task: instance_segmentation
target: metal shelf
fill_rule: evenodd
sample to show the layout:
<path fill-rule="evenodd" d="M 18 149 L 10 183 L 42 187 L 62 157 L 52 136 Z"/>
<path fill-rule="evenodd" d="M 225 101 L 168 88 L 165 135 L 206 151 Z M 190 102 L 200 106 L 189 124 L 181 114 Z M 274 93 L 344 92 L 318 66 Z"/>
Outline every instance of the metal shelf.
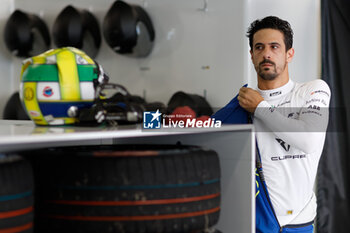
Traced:
<path fill-rule="evenodd" d="M 195 128 L 158 130 L 143 130 L 140 125 L 117 127 L 37 127 L 30 121 L 14 121 L 0 120 L 0 153 L 14 153 L 19 151 L 42 148 L 75 145 L 129 144 L 173 144 L 179 142 L 190 145 L 196 145 L 209 148 L 214 150 L 219 154 L 221 170 L 221 185 L 222 189 L 221 198 L 222 201 L 220 219 L 216 227 L 224 233 L 239 232 L 255 232 L 255 142 L 254 129 L 252 125 L 225 125 L 220 128 L 201 129 Z"/>

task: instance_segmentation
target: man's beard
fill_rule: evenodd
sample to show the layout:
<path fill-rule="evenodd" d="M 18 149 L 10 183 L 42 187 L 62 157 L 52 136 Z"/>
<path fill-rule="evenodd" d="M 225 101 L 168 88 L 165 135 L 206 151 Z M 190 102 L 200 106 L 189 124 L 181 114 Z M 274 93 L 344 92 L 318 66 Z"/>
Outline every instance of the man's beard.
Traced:
<path fill-rule="evenodd" d="M 267 59 L 266 59 L 259 63 L 259 65 L 256 70 L 257 70 L 258 75 L 263 79 L 267 81 L 271 81 L 275 79 L 279 74 L 277 72 L 277 68 L 275 63 Z M 270 64 L 273 66 L 271 67 L 262 67 L 263 63 L 264 65 L 266 63 Z M 272 71 L 267 73 L 263 71 L 269 71 L 269 70 Z M 269 69 L 268 70 L 264 70 L 267 69 Z"/>

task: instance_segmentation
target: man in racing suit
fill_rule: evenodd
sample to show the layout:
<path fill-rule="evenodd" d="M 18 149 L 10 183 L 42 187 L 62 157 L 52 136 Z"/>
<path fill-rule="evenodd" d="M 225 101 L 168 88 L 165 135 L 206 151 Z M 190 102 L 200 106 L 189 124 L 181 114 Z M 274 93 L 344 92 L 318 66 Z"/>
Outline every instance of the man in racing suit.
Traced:
<path fill-rule="evenodd" d="M 257 20 L 250 25 L 248 32 L 251 58 L 257 73 L 258 85 L 257 90 L 246 87 L 242 87 L 237 98 L 241 107 L 253 114 L 253 121 L 256 131 L 258 159 L 261 172 L 257 174 L 260 184 L 257 188 L 256 231 L 265 233 L 282 232 L 298 232 L 309 233 L 313 232 L 313 222 L 316 215 L 316 198 L 313 190 L 318 164 L 323 148 L 328 120 L 328 108 L 331 94 L 328 86 L 323 80 L 316 80 L 305 83 L 296 83 L 289 78 L 288 65 L 292 60 L 294 53 L 292 46 L 293 38 L 293 33 L 288 22 L 272 16 Z M 265 203 L 260 203 L 259 195 L 264 195 Z"/>

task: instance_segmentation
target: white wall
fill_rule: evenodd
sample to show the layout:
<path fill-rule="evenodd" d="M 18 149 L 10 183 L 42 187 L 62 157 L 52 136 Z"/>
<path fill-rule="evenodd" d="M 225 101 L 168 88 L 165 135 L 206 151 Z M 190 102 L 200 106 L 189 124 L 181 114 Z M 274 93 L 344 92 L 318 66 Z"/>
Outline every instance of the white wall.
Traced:
<path fill-rule="evenodd" d="M 241 57 L 245 50 L 242 45 L 244 40 L 243 15 L 243 1 L 221 0 L 209 1 L 208 12 L 198 11 L 204 4 L 204 0 L 148 0 L 144 1 L 136 0 L 127 0 L 128 3 L 141 4 L 146 3 L 146 9 L 154 23 L 156 34 L 156 39 L 153 52 L 149 57 L 141 59 L 131 58 L 114 53 L 103 40 L 101 49 L 96 59 L 111 76 L 112 81 L 126 86 L 131 93 L 142 95 L 145 89 L 148 101 L 160 100 L 167 103 L 173 93 L 180 90 L 192 93 L 202 94 L 206 89 L 208 99 L 212 106 L 223 106 L 238 89 L 237 82 L 240 86 L 244 81 L 243 69 L 245 61 Z M 95 1 L 91 0 L 60 1 L 46 0 L 15 0 L 16 8 L 34 13 L 41 14 L 51 30 L 54 21 L 59 12 L 70 3 L 76 6 L 90 9 L 96 16 L 102 26 L 103 19 L 107 11 L 114 1 L 110 0 Z M 14 77 L 16 86 L 19 82 L 19 73 L 20 59 L 15 59 Z"/>
<path fill-rule="evenodd" d="M 12 59 L 12 55 L 8 52 L 3 40 L 3 34 L 5 23 L 9 15 L 13 9 L 14 0 L 1 0 L 0 15 L 0 120 L 2 117 L 2 113 L 6 103 L 12 93 L 14 88 L 12 84 L 14 77 L 13 78 Z"/>
<path fill-rule="evenodd" d="M 132 94 L 143 95 L 145 90 L 147 101 L 160 101 L 167 103 L 173 93 L 180 90 L 192 93 L 202 94 L 206 89 L 208 102 L 214 107 L 222 107 L 237 93 L 242 84 L 249 82 L 254 87 L 256 75 L 250 61 L 248 39 L 244 36 L 249 25 L 254 19 L 274 14 L 290 21 L 295 33 L 294 45 L 296 52 L 295 58 L 290 67 L 291 77 L 297 81 L 305 81 L 319 77 L 319 0 L 296 0 L 292 1 L 280 0 L 208 0 L 208 12 L 198 11 L 203 5 L 204 0 L 124 0 L 129 3 L 144 5 L 146 10 L 152 19 L 156 30 L 156 37 L 154 49 L 149 57 L 140 59 L 131 58 L 116 54 L 107 45 L 103 38 L 101 48 L 96 60 L 100 62 L 111 77 L 112 81 L 126 86 Z M 98 19 L 101 27 L 105 15 L 114 0 L 1 0 L 2 6 L 0 10 L 0 66 L 2 74 L 0 81 L 5 84 L 0 86 L 1 95 L 0 104 L 0 113 L 2 113 L 3 106 L 9 95 L 19 87 L 21 59 L 12 57 L 5 47 L 3 40 L 3 27 L 11 12 L 16 8 L 29 12 L 39 14 L 47 24 L 51 32 L 55 18 L 63 8 L 69 4 L 78 7 L 89 9 Z"/>

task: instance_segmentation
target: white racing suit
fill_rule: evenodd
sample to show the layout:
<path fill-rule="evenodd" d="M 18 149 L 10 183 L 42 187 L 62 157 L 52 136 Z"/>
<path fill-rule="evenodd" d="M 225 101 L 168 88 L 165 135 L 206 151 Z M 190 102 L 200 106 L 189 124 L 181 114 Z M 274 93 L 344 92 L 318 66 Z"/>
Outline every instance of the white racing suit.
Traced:
<path fill-rule="evenodd" d="M 291 232 L 286 229 L 301 226 L 307 227 L 308 223 L 312 223 L 316 215 L 316 199 L 313 189 L 319 161 L 323 148 L 328 120 L 328 110 L 331 92 L 327 84 L 321 80 L 315 80 L 310 82 L 299 84 L 290 80 L 287 84 L 279 88 L 271 90 L 258 90 L 264 99 L 258 106 L 254 113 L 254 124 L 256 132 L 258 151 L 259 151 L 264 179 L 266 183 L 268 204 L 263 204 L 266 208 L 270 206 L 281 232 Z M 259 228 L 259 211 L 257 211 L 257 232 L 270 232 Z M 262 190 L 257 187 L 257 197 L 262 194 Z M 312 227 L 310 231 L 305 230 L 299 232 L 312 232 Z M 257 209 L 260 205 L 257 203 Z"/>

